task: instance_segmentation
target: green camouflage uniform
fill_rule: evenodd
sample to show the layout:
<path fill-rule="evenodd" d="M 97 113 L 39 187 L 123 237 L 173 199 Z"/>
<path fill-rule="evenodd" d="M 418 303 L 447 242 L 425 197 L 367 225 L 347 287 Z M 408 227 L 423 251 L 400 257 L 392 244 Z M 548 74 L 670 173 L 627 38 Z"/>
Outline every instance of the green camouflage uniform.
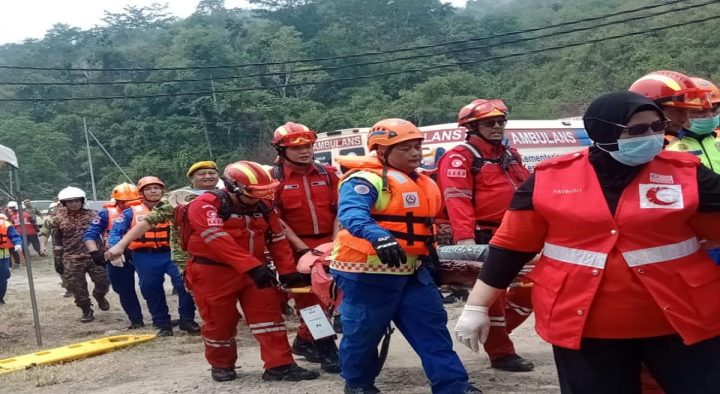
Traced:
<path fill-rule="evenodd" d="M 52 212 L 47 216 L 40 229 L 38 235 L 47 239 L 51 239 L 52 235 L 52 229 L 54 220 L 56 215 L 58 214 L 59 210 L 56 210 Z M 69 289 L 65 275 L 60 275 L 62 282 L 62 287 L 69 290 Z"/>
<path fill-rule="evenodd" d="M 58 213 L 53 219 L 52 228 L 53 251 L 56 258 L 62 259 L 64 267 L 64 276 L 67 282 L 68 288 L 73 294 L 75 298 L 75 303 L 78 307 L 83 308 L 91 306 L 86 279 L 86 272 L 95 284 L 93 295 L 96 299 L 103 298 L 109 291 L 109 281 L 105 267 L 96 265 L 93 261 L 83 242 L 83 235 L 97 215 L 95 212 L 84 208 L 74 213 L 64 210 Z"/>
<path fill-rule="evenodd" d="M 154 226 L 163 223 L 168 222 L 172 223 L 173 219 L 174 208 L 170 204 L 167 196 L 164 196 L 144 219 L 145 221 Z M 184 270 L 187 262 L 187 253 L 182 250 L 177 227 L 173 223 L 171 226 L 170 236 L 171 258 L 177 264 L 181 270 Z"/>

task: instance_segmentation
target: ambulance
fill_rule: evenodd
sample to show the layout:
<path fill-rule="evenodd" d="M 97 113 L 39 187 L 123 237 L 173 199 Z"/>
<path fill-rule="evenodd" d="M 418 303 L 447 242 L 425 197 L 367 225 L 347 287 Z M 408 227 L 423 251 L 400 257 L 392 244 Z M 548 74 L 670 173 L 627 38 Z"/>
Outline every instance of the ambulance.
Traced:
<path fill-rule="evenodd" d="M 517 149 L 521 155 L 526 166 L 531 170 L 541 161 L 563 154 L 579 150 L 590 145 L 591 142 L 580 118 L 553 120 L 509 120 L 506 125 L 505 140 L 506 144 Z M 340 167 L 335 159 L 339 156 L 367 155 L 366 142 L 369 128 L 353 128 L 319 133 L 315 146 L 315 157 L 318 162 Z M 423 170 L 433 171 L 443 153 L 465 140 L 466 130 L 455 123 L 449 123 L 419 127 L 425 136 L 423 147 Z"/>

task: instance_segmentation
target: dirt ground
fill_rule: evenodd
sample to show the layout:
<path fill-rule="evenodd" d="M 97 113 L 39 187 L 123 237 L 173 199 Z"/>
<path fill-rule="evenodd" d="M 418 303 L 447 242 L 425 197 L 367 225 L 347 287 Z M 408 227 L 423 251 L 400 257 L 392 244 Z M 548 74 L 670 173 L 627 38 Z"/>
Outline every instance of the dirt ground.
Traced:
<path fill-rule="evenodd" d="M 270 394 L 275 393 L 342 393 L 343 384 L 340 376 L 322 373 L 319 379 L 302 383 L 264 382 L 260 379 L 262 368 L 256 343 L 242 322 L 238 332 L 238 378 L 235 382 L 217 383 L 211 381 L 200 338 L 176 331 L 175 337 L 157 339 L 125 349 L 98 356 L 61 365 L 42 367 L 0 376 L 0 393 L 110 393 L 115 394 L 138 393 L 228 393 L 233 392 Z M 108 297 L 112 308 L 106 312 L 95 310 L 96 321 L 85 324 L 79 322 L 80 312 L 71 299 L 62 297 L 63 291 L 49 259 L 34 258 L 33 273 L 39 306 L 44 348 L 50 348 L 109 335 L 122 334 L 128 324 L 115 294 L 111 292 Z M 485 393 L 559 393 L 550 346 L 540 340 L 534 332 L 530 320 L 512 334 L 518 353 L 536 363 L 535 371 L 528 373 L 509 373 L 490 369 L 486 356 L 476 354 L 456 343 L 455 347 L 464 363 L 473 382 L 482 387 Z M 25 267 L 13 270 L 5 305 L 0 305 L 0 359 L 37 351 Z M 377 380 L 377 385 L 384 393 L 430 393 L 429 387 L 418 358 L 400 333 L 393 335 L 387 363 Z M 459 304 L 447 307 L 452 328 L 463 307 Z M 172 316 L 177 317 L 177 298 L 170 295 L 170 284 L 166 281 Z M 299 359 L 298 363 L 304 367 L 319 370 L 319 366 Z M 294 331 L 297 321 L 290 320 L 289 331 Z M 146 322 L 151 320 L 143 305 Z M 289 332 L 291 340 L 295 333 Z"/>

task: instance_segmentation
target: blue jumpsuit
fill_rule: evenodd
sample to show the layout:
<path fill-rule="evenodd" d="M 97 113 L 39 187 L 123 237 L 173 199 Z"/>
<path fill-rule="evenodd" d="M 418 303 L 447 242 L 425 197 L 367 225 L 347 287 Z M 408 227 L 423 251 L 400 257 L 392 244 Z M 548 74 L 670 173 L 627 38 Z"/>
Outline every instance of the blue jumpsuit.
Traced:
<path fill-rule="evenodd" d="M 435 394 L 450 394 L 463 393 L 469 386 L 467 373 L 459 358 L 452 348 L 453 344 L 447 328 L 447 315 L 442 303 L 440 294 L 427 269 L 420 268 L 415 274 L 406 276 L 382 274 L 352 273 L 333 270 L 334 279 L 344 294 L 340 308 L 343 334 L 339 350 L 343 378 L 348 388 L 371 388 L 379 372 L 377 347 L 390 322 L 394 322 L 421 359 L 424 370 Z M 388 232 L 376 224 L 369 214 L 378 197 L 378 192 L 372 184 L 361 178 L 349 178 L 340 188 L 338 218 L 341 224 L 354 236 L 373 242 L 382 237 L 391 236 Z M 357 185 L 365 185 L 357 190 L 371 191 L 360 195 L 355 191 Z"/>
<path fill-rule="evenodd" d="M 121 306 L 132 324 L 144 324 L 142 312 L 135 288 L 135 267 L 131 261 L 126 261 L 123 267 L 116 267 L 110 264 L 107 265 L 107 272 L 113 290 L 118 294 Z M 105 233 L 109 226 L 109 213 L 107 208 L 102 208 L 98 213 L 97 217 L 92 221 L 91 225 L 84 234 L 83 241 L 100 239 Z"/>
<path fill-rule="evenodd" d="M 169 246 L 151 250 L 144 248 L 132 253 L 134 266 L 138 274 L 141 292 L 146 301 L 155 326 L 161 329 L 170 329 L 171 321 L 163 284 L 165 274 L 169 275 L 173 287 L 178 290 L 179 302 L 178 312 L 181 320 L 195 320 L 195 305 L 191 295 L 185 290 L 181 273 L 176 265 L 172 260 Z M 116 245 L 132 225 L 134 213 L 132 208 L 126 208 L 120 217 L 116 218 L 110 231 L 109 240 L 109 246 Z"/>
<path fill-rule="evenodd" d="M 7 284 L 11 275 L 10 264 L 10 254 L 9 249 L 0 249 L 0 301 L 4 302 L 4 298 L 7 290 Z M 7 227 L 7 236 L 14 245 L 22 245 L 22 240 L 20 236 L 12 225 L 8 224 Z"/>

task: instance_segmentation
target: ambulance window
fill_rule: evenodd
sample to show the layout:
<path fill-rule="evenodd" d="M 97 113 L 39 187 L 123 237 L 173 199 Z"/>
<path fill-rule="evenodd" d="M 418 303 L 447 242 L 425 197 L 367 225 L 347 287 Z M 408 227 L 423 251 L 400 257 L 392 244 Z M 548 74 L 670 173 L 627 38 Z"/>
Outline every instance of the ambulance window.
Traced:
<path fill-rule="evenodd" d="M 361 156 L 365 155 L 365 149 L 362 147 L 357 147 L 355 148 L 340 150 L 340 153 L 339 151 L 340 156 Z"/>
<path fill-rule="evenodd" d="M 315 153 L 315 160 L 322 164 L 328 164 L 328 165 L 332 163 L 332 152 L 328 151 L 326 152 L 321 152 Z"/>

